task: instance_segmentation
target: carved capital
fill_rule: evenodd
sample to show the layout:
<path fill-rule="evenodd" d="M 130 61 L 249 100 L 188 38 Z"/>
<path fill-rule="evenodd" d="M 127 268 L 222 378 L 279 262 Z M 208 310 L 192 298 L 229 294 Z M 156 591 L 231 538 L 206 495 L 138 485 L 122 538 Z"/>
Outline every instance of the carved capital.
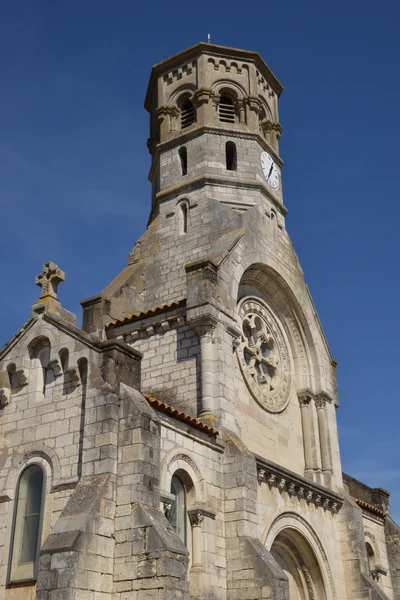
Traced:
<path fill-rule="evenodd" d="M 202 523 L 204 520 L 204 514 L 200 512 L 193 512 L 191 513 L 190 514 L 190 520 L 192 527 L 200 527 Z"/>
<path fill-rule="evenodd" d="M 193 527 L 200 527 L 205 517 L 215 519 L 216 513 L 212 510 L 201 505 L 200 506 L 196 506 L 188 510 L 189 519 Z"/>
<path fill-rule="evenodd" d="M 204 323 L 206 324 L 201 324 L 196 326 L 195 329 L 200 338 L 212 338 L 215 330 L 215 325 L 210 323 Z"/>
<path fill-rule="evenodd" d="M 262 106 L 262 105 L 260 101 L 257 97 L 249 96 L 245 99 L 245 102 L 251 111 L 255 111 L 258 115 L 261 110 Z"/>
<path fill-rule="evenodd" d="M 207 88 L 199 88 L 194 92 L 192 97 L 191 98 L 192 103 L 196 107 L 198 107 L 209 102 L 212 98 L 213 94 L 212 90 Z"/>
<path fill-rule="evenodd" d="M 307 407 L 315 397 L 315 395 L 309 390 L 302 390 L 297 393 L 297 394 L 299 402 L 301 407 Z"/>
<path fill-rule="evenodd" d="M 319 396 L 315 398 L 315 403 L 317 410 L 320 410 L 325 408 L 326 404 L 326 399 L 323 397 Z"/>

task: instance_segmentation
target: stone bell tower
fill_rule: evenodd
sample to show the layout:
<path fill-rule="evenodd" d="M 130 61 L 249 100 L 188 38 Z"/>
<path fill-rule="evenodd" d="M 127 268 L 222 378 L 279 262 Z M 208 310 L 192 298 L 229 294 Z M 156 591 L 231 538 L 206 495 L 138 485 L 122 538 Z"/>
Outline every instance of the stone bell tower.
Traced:
<path fill-rule="evenodd" d="M 278 99 L 283 87 L 258 53 L 219 46 L 207 43 L 200 43 L 153 66 L 144 108 L 150 112 L 150 136 L 148 144 L 152 159 L 149 178 L 152 183 L 152 207 L 150 222 L 157 216 L 160 203 L 171 198 L 200 190 L 203 197 L 213 198 L 239 211 L 244 211 L 255 205 L 267 211 L 273 210 L 279 223 L 283 223 L 286 210 L 283 204 L 280 169 L 282 164 L 279 154 L 279 140 L 282 129 L 278 117 Z"/>

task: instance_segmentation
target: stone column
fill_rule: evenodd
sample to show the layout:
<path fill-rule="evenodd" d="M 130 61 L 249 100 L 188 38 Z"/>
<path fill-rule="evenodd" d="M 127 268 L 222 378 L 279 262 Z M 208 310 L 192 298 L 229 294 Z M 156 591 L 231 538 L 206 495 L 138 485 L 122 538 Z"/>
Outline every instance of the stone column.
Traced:
<path fill-rule="evenodd" d="M 202 562 L 203 562 L 202 557 L 202 530 L 201 525 L 204 519 L 204 514 L 197 512 L 192 512 L 190 515 L 190 519 L 192 527 L 192 567 L 196 567 L 201 566 Z"/>
<path fill-rule="evenodd" d="M 327 418 L 326 399 L 320 395 L 315 400 L 317 411 L 318 424 L 321 455 L 322 467 L 323 472 L 326 473 L 332 474 L 332 463 L 330 451 L 329 435 Z"/>
<path fill-rule="evenodd" d="M 240 100 L 238 101 L 239 117 L 239 122 L 242 123 L 246 123 L 246 109 L 245 102 L 244 100 Z"/>
<path fill-rule="evenodd" d="M 298 395 L 300 404 L 304 448 L 305 468 L 305 474 L 312 474 L 314 470 L 315 464 L 314 466 L 312 447 L 312 437 L 310 407 L 312 397 L 311 394 L 303 393 Z"/>
<path fill-rule="evenodd" d="M 214 371 L 213 342 L 214 324 L 206 323 L 196 327 L 196 330 L 199 336 L 200 342 L 201 358 L 201 391 L 202 401 L 201 416 L 213 415 L 215 410 L 214 401 Z"/>

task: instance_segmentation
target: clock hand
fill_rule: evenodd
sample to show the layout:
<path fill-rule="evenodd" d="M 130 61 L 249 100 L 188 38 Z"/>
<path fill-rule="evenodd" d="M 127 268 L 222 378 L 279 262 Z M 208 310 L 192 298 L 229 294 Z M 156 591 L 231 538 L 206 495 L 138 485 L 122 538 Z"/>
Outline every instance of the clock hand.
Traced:
<path fill-rule="evenodd" d="M 269 179 L 271 174 L 274 166 L 273 162 L 272 164 L 269 171 L 267 178 L 268 181 Z"/>

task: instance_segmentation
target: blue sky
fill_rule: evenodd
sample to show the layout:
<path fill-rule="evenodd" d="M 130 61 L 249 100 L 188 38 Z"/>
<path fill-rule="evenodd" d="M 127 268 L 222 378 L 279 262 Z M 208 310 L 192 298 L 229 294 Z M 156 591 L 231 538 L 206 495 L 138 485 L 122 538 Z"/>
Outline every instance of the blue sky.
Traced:
<path fill-rule="evenodd" d="M 369 484 L 391 490 L 393 515 L 400 521 L 400 500 L 398 355 L 400 327 L 398 305 L 399 211 L 400 47 L 398 32 L 400 5 L 393 1 L 352 0 L 331 2 L 312 0 L 265 3 L 167 2 L 138 3 L 133 0 L 71 0 L 67 2 L 17 0 L 0 3 L 0 176 L 1 254 L 0 339 L 4 343 L 23 322 L 39 293 L 33 280 L 45 260 L 54 260 L 68 275 L 59 292 L 64 306 L 80 315 L 79 300 L 97 293 L 125 266 L 128 253 L 145 228 L 150 205 L 149 156 L 146 146 L 148 119 L 142 105 L 152 64 L 211 35 L 214 43 L 259 51 L 285 87 L 279 107 L 283 131 L 280 151 L 285 162 L 283 180 L 288 227 L 338 367 L 341 408 L 338 412 L 343 469 Z"/>

